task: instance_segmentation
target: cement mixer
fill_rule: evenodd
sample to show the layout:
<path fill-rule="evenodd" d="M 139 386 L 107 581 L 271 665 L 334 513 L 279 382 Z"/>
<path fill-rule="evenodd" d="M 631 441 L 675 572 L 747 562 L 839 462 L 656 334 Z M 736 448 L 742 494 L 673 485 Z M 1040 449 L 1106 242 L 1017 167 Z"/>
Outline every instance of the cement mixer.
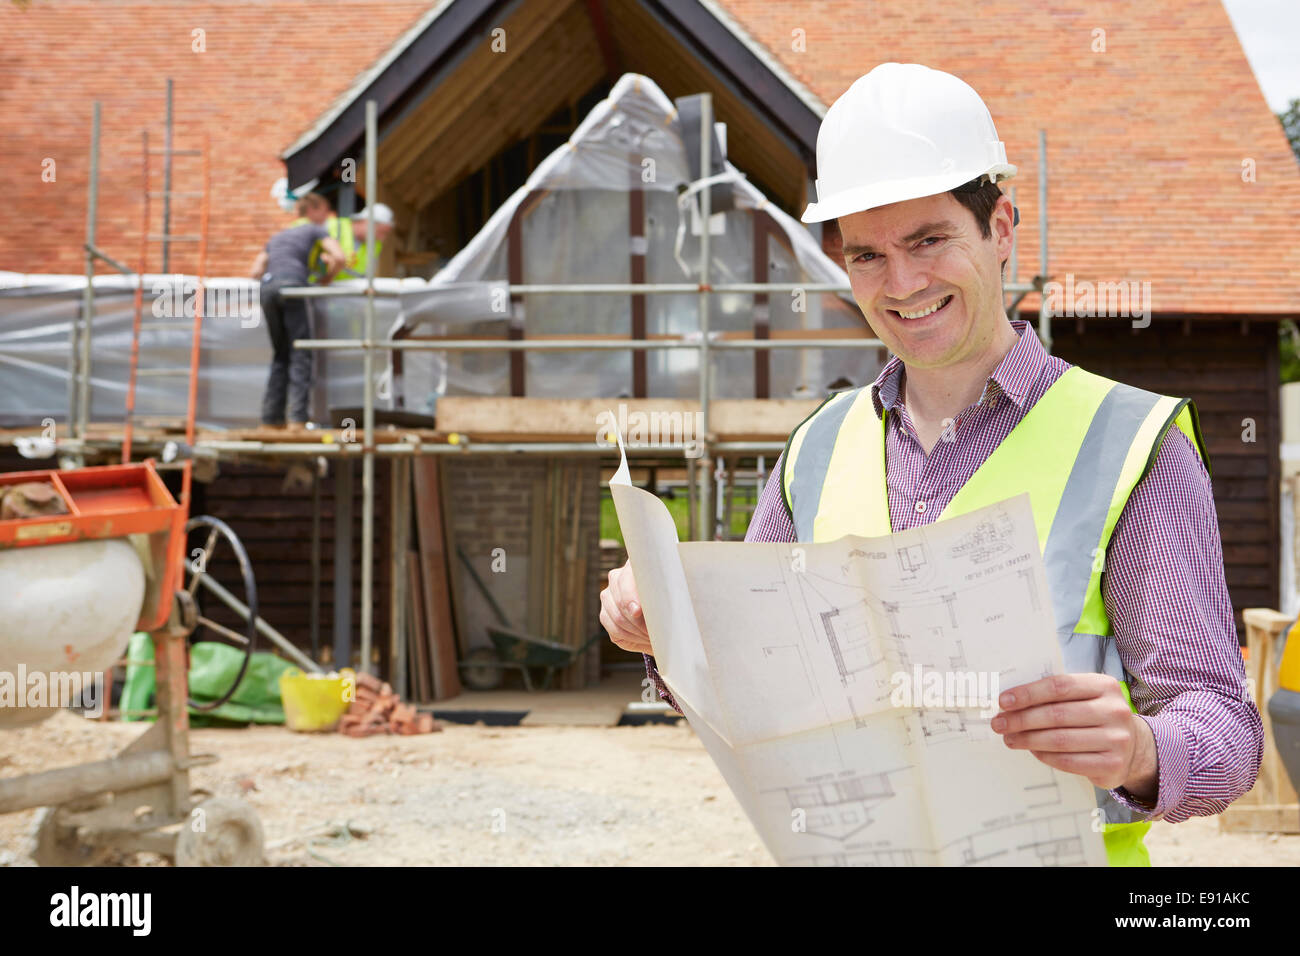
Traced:
<path fill-rule="evenodd" d="M 96 706 L 108 707 L 111 682 L 102 678 L 120 660 L 134 631 L 149 631 L 155 643 L 157 721 L 116 758 L 0 780 L 0 814 L 44 806 L 33 855 L 40 865 L 94 865 L 111 851 L 160 853 L 181 865 L 257 865 L 263 861 L 262 827 L 251 807 L 237 799 L 201 799 L 190 788 L 189 769 L 216 761 L 215 755 L 190 754 L 188 708 L 213 709 L 230 698 L 245 674 L 256 640 L 257 600 L 249 563 L 239 538 L 217 518 L 187 516 L 189 465 L 186 461 L 181 505 L 175 501 L 150 460 L 140 463 L 0 475 L 0 731 L 37 722 L 70 705 L 93 712 Z M 201 621 L 241 645 L 246 654 L 237 679 L 221 698 L 201 704 L 188 700 L 186 643 Z M 233 549 L 244 578 L 247 630 L 241 634 L 200 616 L 194 593 L 220 540 Z M 187 537 L 206 530 L 206 541 L 187 564 Z"/>

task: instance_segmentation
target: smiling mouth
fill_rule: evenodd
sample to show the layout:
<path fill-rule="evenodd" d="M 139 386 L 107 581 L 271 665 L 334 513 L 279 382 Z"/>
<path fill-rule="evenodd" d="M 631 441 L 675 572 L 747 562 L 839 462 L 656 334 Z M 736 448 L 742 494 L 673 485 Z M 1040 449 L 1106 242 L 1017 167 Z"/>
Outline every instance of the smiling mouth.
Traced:
<path fill-rule="evenodd" d="M 904 313 L 897 310 L 886 310 L 892 315 L 903 321 L 914 321 L 928 317 L 944 309 L 952 300 L 953 296 L 950 295 L 943 298 L 928 308 L 923 310 L 911 311 Z"/>

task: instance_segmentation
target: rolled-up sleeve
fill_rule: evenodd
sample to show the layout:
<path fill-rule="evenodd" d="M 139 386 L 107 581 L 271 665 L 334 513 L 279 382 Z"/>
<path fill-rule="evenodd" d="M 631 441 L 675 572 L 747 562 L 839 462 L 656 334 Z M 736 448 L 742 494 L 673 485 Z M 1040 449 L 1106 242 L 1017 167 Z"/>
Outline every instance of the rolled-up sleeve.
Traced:
<path fill-rule="evenodd" d="M 1250 695 L 1225 578 L 1221 539 L 1209 475 L 1188 438 L 1176 427 L 1170 427 L 1149 473 L 1135 487 L 1116 525 L 1106 557 L 1102 590 L 1119 653 L 1129 675 L 1133 707 L 1153 731 L 1158 760 L 1158 790 L 1154 806 L 1140 802 L 1122 788 L 1111 791 L 1117 800 L 1149 819 L 1174 823 L 1220 812 L 1254 785 L 1262 757 L 1264 736 L 1260 714 Z"/>

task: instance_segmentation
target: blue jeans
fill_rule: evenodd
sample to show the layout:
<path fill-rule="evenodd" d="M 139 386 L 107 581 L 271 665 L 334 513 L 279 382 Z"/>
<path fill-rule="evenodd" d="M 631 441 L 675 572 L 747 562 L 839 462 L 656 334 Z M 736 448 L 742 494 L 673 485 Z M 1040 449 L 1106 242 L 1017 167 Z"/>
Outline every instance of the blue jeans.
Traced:
<path fill-rule="evenodd" d="M 309 421 L 309 399 L 312 380 L 313 355 L 310 351 L 292 348 L 295 340 L 312 337 L 305 299 L 281 297 L 280 289 L 304 283 L 272 279 L 261 282 L 260 301 L 273 349 L 273 356 L 262 406 L 262 424 L 285 425 L 286 397 L 288 405 L 288 420 L 297 423 Z"/>

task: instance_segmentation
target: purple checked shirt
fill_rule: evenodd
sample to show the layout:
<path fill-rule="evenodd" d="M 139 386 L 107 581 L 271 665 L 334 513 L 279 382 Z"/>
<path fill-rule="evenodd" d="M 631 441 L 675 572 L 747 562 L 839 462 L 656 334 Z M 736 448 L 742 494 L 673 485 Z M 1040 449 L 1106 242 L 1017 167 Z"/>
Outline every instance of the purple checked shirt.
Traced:
<path fill-rule="evenodd" d="M 1249 692 L 1225 577 L 1216 511 L 1209 476 L 1191 442 L 1178 427 L 1170 427 L 1150 471 L 1135 487 L 1116 525 L 1105 558 L 1102 592 L 1121 658 L 1130 675 L 1133 706 L 1153 731 L 1158 761 L 1158 792 L 1155 807 L 1139 802 L 1122 787 L 1111 791 L 1115 798 L 1147 819 L 1178 823 L 1193 816 L 1217 814 L 1254 785 L 1262 757 L 1264 728 Z M 892 356 L 870 387 L 877 416 L 890 409 L 886 439 L 887 496 L 893 530 L 900 531 L 931 523 L 991 453 L 1071 364 L 1047 352 L 1025 320 L 1011 323 L 1020 338 L 991 375 L 979 400 L 956 417 L 952 440 L 937 442 L 926 456 L 899 391 L 906 370 L 898 356 Z M 744 540 L 794 542 L 794 527 L 781 495 L 779 459 L 764 489 Z M 669 705 L 679 709 L 656 670 L 653 657 L 646 655 L 647 673 Z"/>

